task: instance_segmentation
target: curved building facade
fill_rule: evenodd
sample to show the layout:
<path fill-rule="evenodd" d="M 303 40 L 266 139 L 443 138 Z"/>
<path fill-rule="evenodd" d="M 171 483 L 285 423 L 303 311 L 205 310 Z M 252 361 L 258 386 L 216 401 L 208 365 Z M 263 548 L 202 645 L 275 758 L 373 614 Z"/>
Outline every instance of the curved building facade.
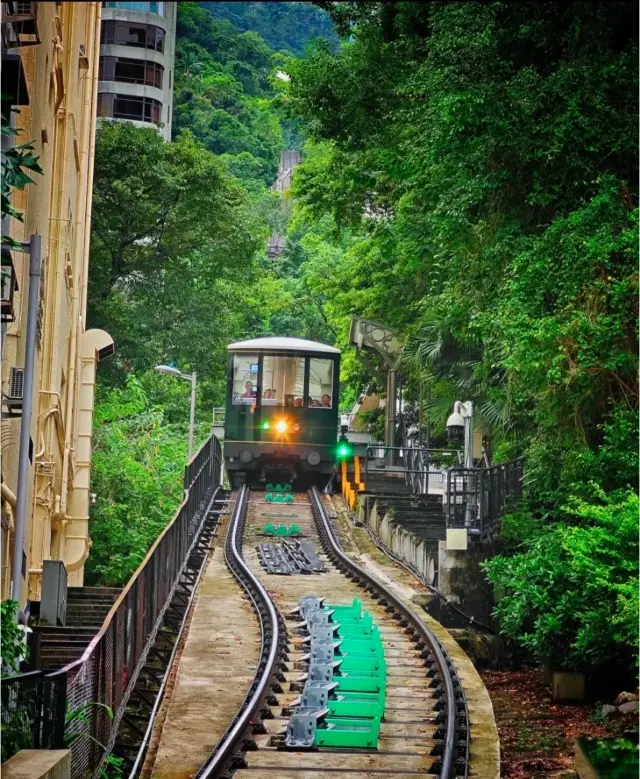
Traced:
<path fill-rule="evenodd" d="M 98 98 L 98 116 L 103 119 L 128 120 L 139 126 L 156 127 L 165 140 L 170 140 L 171 132 L 177 2 L 102 2 L 102 13 Z"/>

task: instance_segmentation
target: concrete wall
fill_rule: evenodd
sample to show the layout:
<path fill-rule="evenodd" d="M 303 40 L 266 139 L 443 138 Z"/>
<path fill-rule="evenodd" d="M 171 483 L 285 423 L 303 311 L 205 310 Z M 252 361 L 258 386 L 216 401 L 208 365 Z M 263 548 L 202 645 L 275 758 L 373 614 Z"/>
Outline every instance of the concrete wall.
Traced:
<path fill-rule="evenodd" d="M 430 584 L 435 584 L 436 568 L 436 560 L 433 554 L 429 552 L 424 541 L 419 539 L 400 525 L 394 522 L 392 514 L 388 513 L 382 514 L 379 510 L 377 501 L 370 497 L 364 499 L 360 498 L 358 508 L 358 517 L 360 521 L 367 525 L 378 539 L 395 554 L 399 556 L 403 561 L 415 568 L 421 577 Z"/>
<path fill-rule="evenodd" d="M 71 756 L 70 750 L 22 750 L 2 764 L 2 776 L 6 779 L 70 779 Z"/>
<path fill-rule="evenodd" d="M 42 235 L 41 334 L 36 353 L 35 384 L 31 431 L 34 454 L 29 476 L 28 504 L 24 544 L 28 574 L 23 584 L 22 599 L 39 599 L 43 559 L 62 559 L 70 566 L 76 558 L 72 547 L 78 542 L 88 549 L 89 543 L 86 527 L 81 538 L 70 542 L 67 526 L 74 521 L 67 511 L 76 485 L 82 357 L 81 346 L 85 326 L 95 131 L 101 3 L 97 2 L 37 3 L 40 44 L 19 49 L 28 87 L 29 102 L 22 104 L 15 124 L 23 131 L 16 142 L 33 141 L 44 175 L 33 175 L 35 183 L 13 196 L 13 205 L 24 213 L 24 224 L 11 219 L 10 233 L 16 240 L 26 240 L 33 232 Z M 2 357 L 3 390 L 5 390 L 10 366 L 23 367 L 28 293 L 28 255 L 12 253 L 20 290 L 15 296 L 15 321 L 8 324 Z M 4 484 L 16 494 L 20 427 L 21 419 L 2 420 L 2 476 Z M 7 553 L 13 543 L 10 529 L 3 534 L 2 598 L 8 595 L 12 574 Z M 83 572 L 82 564 L 69 577 L 69 584 L 81 584 Z M 93 408 L 93 395 L 82 402 Z"/>
<path fill-rule="evenodd" d="M 414 568 L 425 582 L 438 588 L 443 595 L 466 614 L 486 624 L 490 624 L 493 605 L 493 593 L 480 566 L 481 562 L 490 557 L 489 550 L 482 546 L 475 547 L 471 546 L 465 551 L 448 551 L 445 540 L 439 542 L 437 554 L 426 548 L 426 543 L 394 521 L 392 513 L 380 513 L 376 499 L 368 496 L 359 498 L 357 513 L 358 520 L 369 527 L 374 536 L 402 560 Z M 434 595 L 425 607 L 432 616 L 447 627 L 460 628 L 469 626 L 468 619 L 446 605 L 440 597 Z"/>

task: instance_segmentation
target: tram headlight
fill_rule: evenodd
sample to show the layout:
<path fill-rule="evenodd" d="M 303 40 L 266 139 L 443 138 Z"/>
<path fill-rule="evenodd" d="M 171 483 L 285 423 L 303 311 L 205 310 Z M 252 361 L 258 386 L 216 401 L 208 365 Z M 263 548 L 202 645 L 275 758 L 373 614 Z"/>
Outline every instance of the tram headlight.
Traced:
<path fill-rule="evenodd" d="M 300 425 L 297 423 L 296 422 L 293 426 L 293 431 L 295 432 L 299 432 L 300 430 Z"/>
<path fill-rule="evenodd" d="M 287 421 L 283 419 L 276 421 L 275 427 L 276 431 L 280 434 L 284 434 L 287 431 L 288 427 Z"/>
<path fill-rule="evenodd" d="M 244 449 L 240 451 L 239 456 L 240 461 L 244 464 L 250 463 L 253 458 L 253 453 L 248 449 Z"/>

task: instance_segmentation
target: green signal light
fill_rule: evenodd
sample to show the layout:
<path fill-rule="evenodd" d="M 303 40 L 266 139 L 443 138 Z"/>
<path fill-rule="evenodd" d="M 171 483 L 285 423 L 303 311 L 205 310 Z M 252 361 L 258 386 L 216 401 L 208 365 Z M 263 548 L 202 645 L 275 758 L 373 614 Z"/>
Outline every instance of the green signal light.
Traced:
<path fill-rule="evenodd" d="M 270 429 L 270 425 L 269 421 L 266 420 L 262 422 L 261 427 L 264 430 L 268 430 Z"/>
<path fill-rule="evenodd" d="M 348 458 L 352 454 L 352 450 L 351 446 L 347 443 L 341 443 L 337 449 L 337 458 L 342 459 Z"/>

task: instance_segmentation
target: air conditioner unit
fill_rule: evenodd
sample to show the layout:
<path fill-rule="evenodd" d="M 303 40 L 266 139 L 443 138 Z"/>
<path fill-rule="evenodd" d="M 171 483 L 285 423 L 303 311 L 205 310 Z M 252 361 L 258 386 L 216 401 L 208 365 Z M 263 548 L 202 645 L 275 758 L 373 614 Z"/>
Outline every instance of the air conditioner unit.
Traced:
<path fill-rule="evenodd" d="M 12 400 L 23 400 L 24 370 L 12 366 L 9 373 L 9 389 L 7 395 L 8 398 Z"/>

